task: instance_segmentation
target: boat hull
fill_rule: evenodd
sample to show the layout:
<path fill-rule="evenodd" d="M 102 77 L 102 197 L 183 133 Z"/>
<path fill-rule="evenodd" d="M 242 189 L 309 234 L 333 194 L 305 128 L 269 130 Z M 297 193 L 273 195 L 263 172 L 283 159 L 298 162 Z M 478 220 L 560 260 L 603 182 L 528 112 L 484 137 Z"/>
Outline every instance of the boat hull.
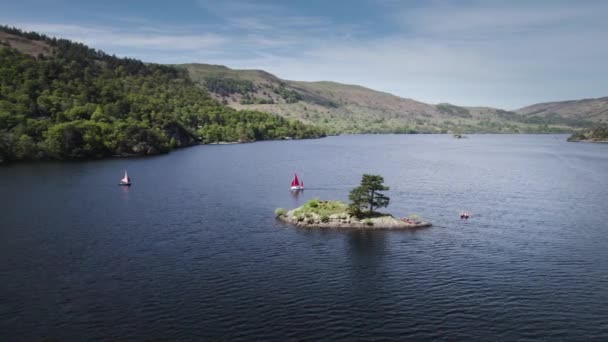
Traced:
<path fill-rule="evenodd" d="M 300 186 L 292 186 L 291 185 L 290 190 L 304 190 L 304 187 Z"/>
<path fill-rule="evenodd" d="M 129 183 L 122 183 L 122 182 L 117 185 L 122 186 L 131 186 L 131 185 L 130 181 Z"/>

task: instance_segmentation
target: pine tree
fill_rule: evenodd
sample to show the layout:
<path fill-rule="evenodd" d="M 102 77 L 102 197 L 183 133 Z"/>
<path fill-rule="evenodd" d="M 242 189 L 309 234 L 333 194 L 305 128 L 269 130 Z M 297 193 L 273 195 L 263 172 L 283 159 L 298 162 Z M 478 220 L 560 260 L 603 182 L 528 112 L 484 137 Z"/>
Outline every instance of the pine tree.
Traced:
<path fill-rule="evenodd" d="M 387 207 L 391 199 L 378 191 L 390 190 L 388 186 L 383 185 L 384 180 L 382 176 L 376 175 L 364 174 L 361 181 L 361 185 L 355 188 L 350 192 L 349 197 L 351 202 L 350 207 L 351 212 L 360 215 L 366 210 L 368 210 L 369 214 L 373 215 L 375 209 L 383 207 Z"/>

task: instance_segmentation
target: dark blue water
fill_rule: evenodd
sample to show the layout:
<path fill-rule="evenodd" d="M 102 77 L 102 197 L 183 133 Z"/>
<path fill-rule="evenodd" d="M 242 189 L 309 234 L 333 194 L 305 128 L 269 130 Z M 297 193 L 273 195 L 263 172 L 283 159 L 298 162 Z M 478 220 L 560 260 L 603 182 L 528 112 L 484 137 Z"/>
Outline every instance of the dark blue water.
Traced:
<path fill-rule="evenodd" d="M 608 145 L 565 142 L 565 136 L 475 135 L 460 140 L 440 135 L 374 135 L 331 137 L 319 140 L 268 142 L 238 145 L 192 147 L 160 157 L 81 162 L 23 164 L 0 167 L 0 341 L 63 340 L 378 340 L 608 340 Z M 346 200 L 350 189 L 357 184 L 362 173 L 380 173 L 391 188 L 389 212 L 400 216 L 415 213 L 434 222 L 433 228 L 413 231 L 343 231 L 298 229 L 276 223 L 272 215 L 276 207 L 292 208 L 313 197 Z M 295 170 L 309 188 L 296 198 L 287 189 Z M 115 185 L 127 168 L 134 184 L 129 190 Z M 457 218 L 459 210 L 469 210 L 474 216 L 466 222 Z"/>

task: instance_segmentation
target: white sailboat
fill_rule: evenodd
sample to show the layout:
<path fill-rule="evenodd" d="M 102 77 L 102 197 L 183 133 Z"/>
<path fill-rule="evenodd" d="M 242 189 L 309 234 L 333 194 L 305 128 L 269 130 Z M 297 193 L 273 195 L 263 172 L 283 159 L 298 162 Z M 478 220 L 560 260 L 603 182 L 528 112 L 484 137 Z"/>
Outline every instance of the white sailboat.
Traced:
<path fill-rule="evenodd" d="M 119 185 L 124 186 L 130 186 L 131 184 L 130 178 L 129 178 L 126 169 L 125 172 L 124 176 L 120 181 Z"/>

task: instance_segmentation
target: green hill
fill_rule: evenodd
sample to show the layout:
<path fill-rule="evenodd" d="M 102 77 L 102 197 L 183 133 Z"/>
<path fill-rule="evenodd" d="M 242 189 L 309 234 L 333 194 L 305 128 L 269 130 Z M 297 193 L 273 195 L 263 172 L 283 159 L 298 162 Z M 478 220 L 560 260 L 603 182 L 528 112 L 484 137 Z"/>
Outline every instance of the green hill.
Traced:
<path fill-rule="evenodd" d="M 328 133 L 441 133 L 477 133 L 481 132 L 522 133 L 567 132 L 603 126 L 608 120 L 608 98 L 538 104 L 513 111 L 484 107 L 462 107 L 445 103 L 433 105 L 358 86 L 329 82 L 305 82 L 284 80 L 262 70 L 234 70 L 220 65 L 190 64 L 172 66 L 144 63 L 138 60 L 112 56 L 78 43 L 0 26 L 0 160 L 94 158 L 115 155 L 141 155 L 167 152 L 173 148 L 195 144 L 225 141 L 252 141 L 268 139 L 320 137 Z"/>
<path fill-rule="evenodd" d="M 183 70 L 170 66 L 144 63 L 138 60 L 111 56 L 81 44 L 7 27 L 0 27 L 0 160 L 94 158 L 116 155 L 139 155 L 163 153 L 173 148 L 202 142 L 235 141 L 250 141 L 288 137 L 295 138 L 318 137 L 324 135 L 320 129 L 292 120 L 254 110 L 237 111 L 222 104 L 192 82 Z"/>
<path fill-rule="evenodd" d="M 603 125 L 608 124 L 608 96 L 603 98 L 563 101 L 542 103 L 536 104 L 519 109 L 516 112 L 529 119 L 534 120 L 542 120 L 550 122 L 564 122 L 574 126 L 581 127 Z"/>
<path fill-rule="evenodd" d="M 334 133 L 393 132 L 448 132 L 465 133 L 486 132 L 509 133 L 530 133 L 572 131 L 577 122 L 564 118 L 547 119 L 525 116 L 515 112 L 485 107 L 461 107 L 445 103 L 434 105 L 400 97 L 359 86 L 324 81 L 320 82 L 307 82 L 283 80 L 262 70 L 233 70 L 224 66 L 203 64 L 184 64 L 177 66 L 188 72 L 193 81 L 209 91 L 217 99 L 227 105 L 237 109 L 253 109 L 277 114 L 286 118 L 297 119 L 307 123 L 321 126 Z M 588 123 L 582 122 L 583 127 Z"/>

